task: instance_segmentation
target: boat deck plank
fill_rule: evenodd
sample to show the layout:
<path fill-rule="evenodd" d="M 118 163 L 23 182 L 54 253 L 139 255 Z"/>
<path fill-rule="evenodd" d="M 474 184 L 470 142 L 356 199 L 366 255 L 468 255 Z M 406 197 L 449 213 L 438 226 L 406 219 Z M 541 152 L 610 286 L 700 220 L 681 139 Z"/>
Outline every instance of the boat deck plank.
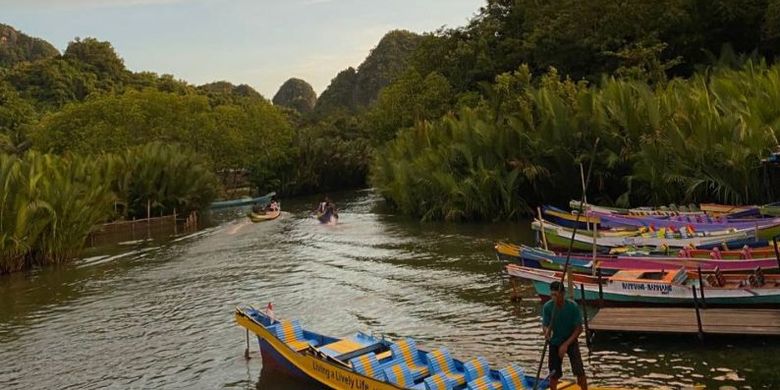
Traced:
<path fill-rule="evenodd" d="M 698 333 L 698 328 L 695 309 L 691 308 L 602 308 L 589 322 L 589 329 L 593 331 L 657 333 Z M 727 309 L 714 308 L 701 310 L 702 331 L 706 334 L 727 334 L 780 335 L 780 310 L 766 309 Z"/>

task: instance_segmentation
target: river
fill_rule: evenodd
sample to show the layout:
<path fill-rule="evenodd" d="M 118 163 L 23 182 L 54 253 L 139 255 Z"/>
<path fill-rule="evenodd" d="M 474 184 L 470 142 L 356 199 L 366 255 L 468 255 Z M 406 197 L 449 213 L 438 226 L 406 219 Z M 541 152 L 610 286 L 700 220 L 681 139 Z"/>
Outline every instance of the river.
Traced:
<path fill-rule="evenodd" d="M 276 221 L 251 224 L 243 217 L 244 209 L 231 209 L 212 216 L 213 226 L 187 236 L 86 251 L 85 257 L 70 264 L 0 277 L 0 389 L 188 388 L 303 389 L 307 386 L 273 371 L 263 370 L 256 341 L 251 342 L 252 360 L 244 359 L 245 333 L 233 323 L 233 310 L 239 303 L 263 307 L 271 300 L 277 316 L 300 319 L 305 327 L 338 337 L 359 330 L 390 336 L 413 336 L 426 348 L 445 346 L 457 357 L 486 356 L 493 367 L 515 362 L 534 372 L 542 347 L 539 323 L 540 305 L 529 284 L 520 303 L 509 300 L 509 284 L 493 251 L 495 241 L 529 242 L 532 237 L 527 223 L 444 224 L 419 222 L 388 212 L 379 197 L 369 191 L 335 194 L 342 218 L 337 226 L 320 226 L 310 213 L 318 199 L 312 198 L 283 201 L 284 214 Z M 780 345 L 776 340 L 749 338 L 708 338 L 702 343 L 694 337 L 599 335 L 592 350 L 582 350 L 591 384 L 677 388 L 695 383 L 742 388 L 780 388 Z"/>

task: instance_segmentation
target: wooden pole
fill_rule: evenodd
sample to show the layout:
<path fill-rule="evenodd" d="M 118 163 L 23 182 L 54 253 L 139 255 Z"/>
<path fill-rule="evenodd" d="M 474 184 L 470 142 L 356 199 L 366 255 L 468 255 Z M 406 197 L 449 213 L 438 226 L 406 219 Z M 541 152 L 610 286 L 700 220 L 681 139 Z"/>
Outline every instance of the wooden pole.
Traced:
<path fill-rule="evenodd" d="M 597 277 L 599 292 L 599 307 L 603 307 L 604 303 L 603 302 L 603 293 L 602 278 L 602 274 L 601 269 L 599 266 L 597 269 Z"/>
<path fill-rule="evenodd" d="M 585 194 L 586 194 L 587 185 L 589 184 L 596 152 L 600 140 L 598 137 L 595 141 L 589 165 L 587 179 L 583 184 L 583 195 L 580 203 L 579 212 L 575 221 L 575 225 L 572 231 L 566 259 L 561 277 L 560 283 L 563 284 L 569 266 L 571 254 L 576 236 L 580 220 L 579 219 L 583 211 L 586 198 Z M 538 389 L 541 370 L 549 342 L 549 340 L 545 339 L 543 350 L 538 365 L 533 388 L 534 390 Z M 555 318 L 555 310 L 550 319 L 550 328 L 554 324 Z"/>
<path fill-rule="evenodd" d="M 587 195 L 585 191 L 586 186 L 586 182 L 583 164 L 581 163 L 580 163 L 581 183 L 583 190 L 583 201 L 586 205 L 587 203 Z M 590 171 L 589 169 L 588 175 L 590 175 Z M 580 212 L 584 211 L 582 210 L 582 206 Z"/>
<path fill-rule="evenodd" d="M 247 359 L 251 359 L 249 349 L 250 345 L 249 344 L 249 332 L 247 328 L 246 333 L 246 341 L 245 358 Z"/>
<path fill-rule="evenodd" d="M 597 244 L 598 230 L 597 225 L 594 221 L 594 227 L 592 232 L 593 236 L 592 257 L 592 264 L 594 264 L 595 266 L 597 254 Z"/>
<path fill-rule="evenodd" d="M 537 207 L 538 214 L 540 223 L 540 229 L 543 243 L 545 250 L 549 250 L 547 242 L 544 221 L 540 207 Z"/>
<path fill-rule="evenodd" d="M 588 323 L 588 317 L 586 309 L 586 300 L 585 293 L 584 284 L 580 284 L 581 303 L 583 314 L 583 319 L 585 330 L 586 344 L 590 350 L 591 347 L 591 336 Z"/>
<path fill-rule="evenodd" d="M 778 236 L 773 237 L 774 250 L 776 257 L 778 265 L 779 270 L 780 268 L 780 248 L 778 248 L 778 242 L 777 240 L 780 235 Z"/>
<path fill-rule="evenodd" d="M 147 228 L 147 239 L 151 238 L 151 230 L 150 221 L 151 217 L 150 212 L 150 199 L 147 199 L 147 218 L 146 222 Z"/>
<path fill-rule="evenodd" d="M 704 291 L 704 286 L 702 273 L 701 266 L 698 266 L 698 275 L 700 286 L 700 293 L 702 304 L 703 307 L 706 308 L 706 301 Z"/>
<path fill-rule="evenodd" d="M 703 340 L 704 336 L 704 334 L 701 319 L 700 311 L 698 303 L 697 292 L 695 287 L 693 287 L 692 290 L 693 294 L 693 298 L 696 315 L 698 328 L 698 336 L 700 340 Z"/>

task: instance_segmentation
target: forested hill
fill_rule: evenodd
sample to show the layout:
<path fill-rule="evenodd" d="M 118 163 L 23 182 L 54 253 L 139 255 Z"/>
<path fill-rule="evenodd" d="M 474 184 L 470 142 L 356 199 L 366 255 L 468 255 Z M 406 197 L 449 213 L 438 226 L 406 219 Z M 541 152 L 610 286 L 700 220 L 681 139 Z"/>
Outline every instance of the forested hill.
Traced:
<path fill-rule="evenodd" d="M 45 40 L 31 37 L 17 30 L 10 26 L 0 23 L 0 67 L 8 67 L 24 61 L 33 61 L 58 56 L 59 52 L 55 47 Z"/>
<path fill-rule="evenodd" d="M 342 111 L 353 112 L 368 106 L 376 100 L 380 91 L 406 69 L 412 54 L 422 40 L 422 36 L 404 30 L 395 30 L 386 34 L 357 69 L 351 67 L 339 73 L 319 98 L 316 108 L 317 113 L 326 114 Z"/>

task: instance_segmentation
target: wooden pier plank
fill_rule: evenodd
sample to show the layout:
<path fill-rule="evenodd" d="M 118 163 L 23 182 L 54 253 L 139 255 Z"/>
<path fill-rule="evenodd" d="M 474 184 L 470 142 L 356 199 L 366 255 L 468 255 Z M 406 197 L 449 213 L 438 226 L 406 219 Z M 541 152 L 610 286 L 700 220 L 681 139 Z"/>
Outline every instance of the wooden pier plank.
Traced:
<path fill-rule="evenodd" d="M 698 333 L 698 328 L 695 309 L 691 308 L 602 308 L 590 321 L 589 328 L 593 331 L 610 331 L 656 333 Z M 700 310 L 703 332 L 711 334 L 740 334 L 763 335 L 780 335 L 780 310 L 766 309 L 718 309 L 704 309 Z"/>

